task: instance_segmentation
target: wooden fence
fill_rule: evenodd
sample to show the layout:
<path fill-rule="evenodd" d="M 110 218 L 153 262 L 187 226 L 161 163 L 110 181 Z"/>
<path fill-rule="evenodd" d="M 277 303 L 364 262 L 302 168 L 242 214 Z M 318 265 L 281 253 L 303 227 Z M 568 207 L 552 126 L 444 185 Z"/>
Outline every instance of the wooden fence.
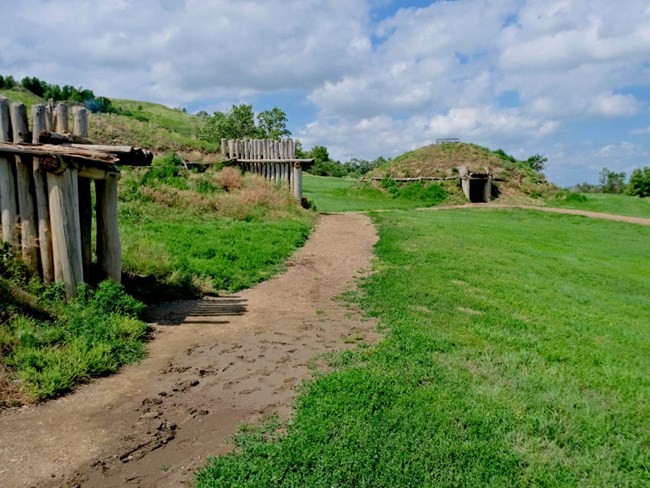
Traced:
<path fill-rule="evenodd" d="M 234 162 L 244 170 L 263 176 L 267 180 L 289 185 L 296 199 L 300 202 L 302 197 L 302 163 L 310 162 L 314 159 L 298 159 L 295 155 L 295 141 L 288 139 L 279 141 L 266 139 L 221 139 L 221 146 L 222 156 L 226 159 Z"/>
<path fill-rule="evenodd" d="M 92 219 L 91 182 L 94 182 L 96 202 L 96 251 L 98 279 L 109 278 L 117 282 L 121 281 L 121 253 L 117 218 L 119 164 L 147 165 L 151 163 L 151 154 L 134 148 L 113 146 L 94 146 L 88 139 L 88 114 L 84 107 L 72 107 L 73 130 L 70 136 L 68 107 L 65 103 L 32 106 L 33 130 L 29 132 L 27 112 L 24 104 L 17 102 L 10 105 L 6 98 L 0 96 L 0 218 L 3 241 L 11 243 L 34 274 L 38 273 L 45 283 L 64 282 L 67 298 L 74 296 L 79 283 L 89 280 L 92 261 Z"/>

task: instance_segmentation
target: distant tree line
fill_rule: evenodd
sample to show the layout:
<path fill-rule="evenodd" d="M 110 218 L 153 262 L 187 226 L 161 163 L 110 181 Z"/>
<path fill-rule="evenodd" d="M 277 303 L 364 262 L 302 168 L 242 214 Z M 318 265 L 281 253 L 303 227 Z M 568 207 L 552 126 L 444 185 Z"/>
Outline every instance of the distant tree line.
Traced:
<path fill-rule="evenodd" d="M 613 171 L 605 167 L 599 172 L 599 185 L 594 185 L 587 183 L 581 183 L 575 186 L 574 190 L 583 193 L 596 193 L 625 194 L 642 197 L 650 197 L 650 167 L 646 167 L 634 169 L 627 184 L 626 181 L 626 173 Z"/>
<path fill-rule="evenodd" d="M 39 97 L 48 100 L 77 102 L 85 105 L 92 113 L 119 113 L 119 110 L 112 106 L 110 99 L 103 97 L 97 97 L 92 90 L 81 87 L 77 88 L 70 85 L 66 85 L 60 86 L 56 84 L 52 84 L 35 77 L 26 76 L 18 84 L 12 75 L 4 76 L 0 75 L 0 89 L 12 89 L 19 86 Z"/>
<path fill-rule="evenodd" d="M 372 161 L 356 158 L 354 158 L 344 163 L 330 158 L 327 148 L 323 146 L 314 146 L 311 150 L 305 151 L 301 148 L 297 153 L 299 157 L 307 159 L 313 158 L 315 162 L 303 166 L 308 173 L 320 176 L 349 177 L 359 178 L 378 167 L 387 164 L 388 160 L 381 156 Z"/>

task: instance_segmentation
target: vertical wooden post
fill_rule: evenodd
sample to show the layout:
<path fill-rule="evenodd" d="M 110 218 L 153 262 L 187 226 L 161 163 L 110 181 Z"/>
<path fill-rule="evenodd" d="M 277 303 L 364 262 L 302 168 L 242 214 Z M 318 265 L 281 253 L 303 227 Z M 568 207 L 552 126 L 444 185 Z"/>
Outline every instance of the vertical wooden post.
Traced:
<path fill-rule="evenodd" d="M 301 203 L 302 193 L 302 177 L 301 162 L 294 162 L 293 167 L 293 179 L 294 183 L 293 186 L 294 195 L 297 201 Z"/>
<path fill-rule="evenodd" d="M 46 122 L 45 126 L 46 130 L 51 131 L 55 131 L 56 127 L 55 120 L 55 110 L 54 103 L 53 99 L 49 99 L 45 107 L 45 122 Z"/>
<path fill-rule="evenodd" d="M 220 146 L 222 156 L 224 159 L 228 159 L 227 140 L 228 139 L 222 138 L 221 141 L 221 148 Z"/>
<path fill-rule="evenodd" d="M 40 158 L 33 158 L 33 173 L 36 202 L 39 250 L 43 282 L 48 284 L 54 281 L 54 274 L 51 233 L 51 228 L 49 212 L 48 193 L 46 181 L 46 175 L 40 164 Z M 32 107 L 33 129 L 32 143 L 39 143 L 39 133 L 47 129 L 47 117 L 45 105 L 37 104 Z"/>
<path fill-rule="evenodd" d="M 18 215 L 16 191 L 16 179 L 14 170 L 13 157 L 0 157 L 0 220 L 2 227 L 2 241 L 12 243 L 15 249 L 19 245 L 17 229 L 18 219 Z M 12 138 L 11 134 L 10 113 L 8 98 L 0 97 L 0 142 L 10 142 Z"/>
<path fill-rule="evenodd" d="M 17 191 L 20 219 L 22 258 L 29 270 L 35 274 L 38 270 L 38 242 L 36 226 L 36 216 L 33 193 L 32 158 L 21 156 L 16 158 Z M 27 114 L 25 105 L 20 102 L 13 102 L 10 108 L 14 142 L 31 142 L 31 137 L 27 124 Z"/>
<path fill-rule="evenodd" d="M 80 177 L 78 183 L 79 195 L 80 227 L 82 252 L 83 272 L 84 280 L 89 282 L 90 274 L 90 269 L 92 261 L 92 210 L 91 187 L 91 179 Z M 80 137 L 88 138 L 88 113 L 86 109 L 82 107 L 73 107 L 73 134 Z"/>
<path fill-rule="evenodd" d="M 105 275 L 107 277 L 118 283 L 121 283 L 121 251 L 119 238 L 118 215 L 118 176 L 113 174 L 109 174 L 106 180 L 96 180 L 96 191 L 97 207 L 96 211 L 97 225 L 97 255 L 98 263 Z"/>
<path fill-rule="evenodd" d="M 81 248 L 81 237 L 79 219 L 78 178 L 78 171 L 73 168 L 68 168 L 61 174 L 47 173 L 47 183 L 49 191 L 50 214 L 52 233 L 54 261 L 54 272 L 56 282 L 63 281 L 65 285 L 66 296 L 69 300 L 75 295 L 77 287 L 83 280 L 83 264 Z"/>
<path fill-rule="evenodd" d="M 68 107 L 64 102 L 58 102 L 56 105 L 55 115 L 56 131 L 60 133 L 65 133 L 69 132 Z"/>

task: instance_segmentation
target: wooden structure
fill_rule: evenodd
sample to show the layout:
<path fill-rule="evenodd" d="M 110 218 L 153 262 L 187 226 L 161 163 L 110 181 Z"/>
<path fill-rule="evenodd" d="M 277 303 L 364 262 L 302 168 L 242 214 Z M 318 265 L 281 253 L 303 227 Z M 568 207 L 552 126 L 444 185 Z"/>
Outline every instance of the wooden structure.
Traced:
<path fill-rule="evenodd" d="M 483 173 L 473 172 L 469 170 L 468 166 L 464 165 L 459 167 L 458 168 L 459 174 L 461 181 L 461 186 L 465 195 L 470 202 L 475 203 L 485 203 L 490 201 L 492 190 L 492 178 L 489 169 Z"/>
<path fill-rule="evenodd" d="M 67 104 L 34 105 L 32 109 L 33 131 L 29 132 L 26 106 L 16 101 L 10 107 L 7 98 L 0 97 L 0 214 L 3 241 L 11 243 L 34 274 L 38 273 L 45 283 L 65 282 L 66 297 L 73 297 L 80 282 L 89 281 L 92 259 L 92 223 L 91 182 L 95 185 L 96 253 L 99 279 L 109 278 L 117 282 L 121 281 L 121 253 L 118 225 L 118 181 L 120 177 L 119 165 L 151 165 L 152 153 L 129 147 L 92 145 L 88 138 L 88 116 L 85 107 L 72 107 L 73 134 L 69 134 L 69 115 Z"/>
<path fill-rule="evenodd" d="M 289 185 L 295 198 L 300 202 L 302 198 L 302 163 L 313 162 L 313 159 L 297 159 L 295 155 L 296 146 L 294 141 L 290 139 L 281 140 L 257 139 L 221 139 L 221 151 L 224 158 L 235 163 L 244 170 L 263 176 L 266 180 Z"/>

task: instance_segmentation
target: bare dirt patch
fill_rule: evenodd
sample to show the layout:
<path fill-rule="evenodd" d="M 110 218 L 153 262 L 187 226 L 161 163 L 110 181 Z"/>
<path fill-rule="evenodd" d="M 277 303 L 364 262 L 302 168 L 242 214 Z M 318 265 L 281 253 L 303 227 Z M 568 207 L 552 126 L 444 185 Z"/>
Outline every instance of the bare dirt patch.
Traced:
<path fill-rule="evenodd" d="M 193 485 L 193 471 L 204 463 L 206 456 L 224 453 L 233 448 L 227 441 L 241 423 L 255 423 L 271 413 L 288 419 L 297 386 L 310 377 L 309 361 L 323 351 L 352 347 L 360 336 L 370 343 L 377 338 L 373 322 L 362 320 L 358 311 L 345 307 L 333 299 L 354 285 L 354 280 L 369 269 L 372 247 L 378 238 L 367 216 L 350 214 L 322 216 L 312 238 L 288 263 L 288 272 L 240 294 L 195 301 L 166 304 L 155 310 L 154 339 L 150 344 L 148 358 L 140 364 L 125 367 L 119 374 L 86 384 L 69 396 L 44 404 L 6 410 L 0 414 L 0 477 L 3 487 L 118 487 L 127 486 L 152 487 Z"/>

